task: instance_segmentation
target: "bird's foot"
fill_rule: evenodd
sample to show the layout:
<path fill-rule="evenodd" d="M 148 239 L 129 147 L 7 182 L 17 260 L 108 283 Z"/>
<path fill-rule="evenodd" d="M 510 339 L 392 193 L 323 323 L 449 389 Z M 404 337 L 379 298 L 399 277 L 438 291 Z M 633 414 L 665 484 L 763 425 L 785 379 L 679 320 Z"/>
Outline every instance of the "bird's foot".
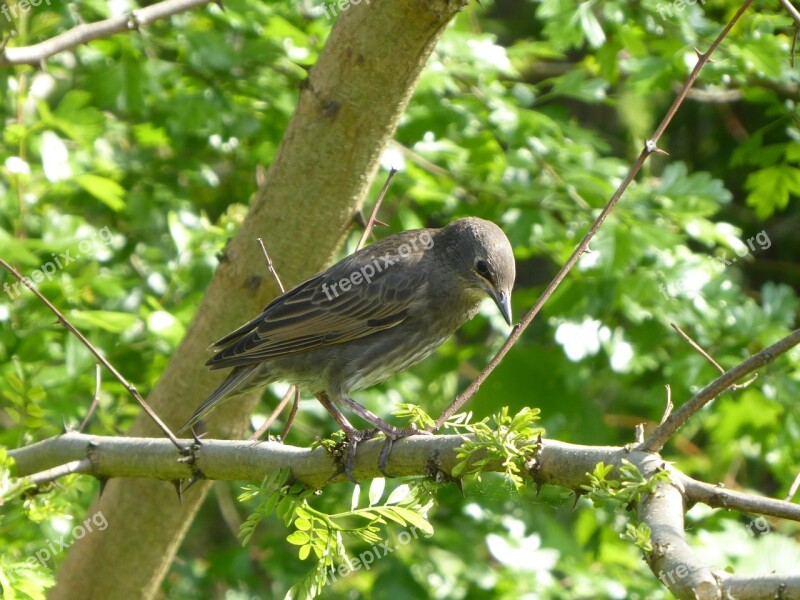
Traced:
<path fill-rule="evenodd" d="M 329 481 L 343 474 L 352 482 L 356 484 L 359 482 L 352 475 L 355 465 L 355 460 L 357 448 L 360 443 L 368 440 L 382 432 L 378 429 L 359 430 L 353 429 L 345 432 L 346 438 L 346 454 L 337 460 L 341 461 L 337 470 L 329 479 Z"/>
<path fill-rule="evenodd" d="M 388 473 L 388 459 L 392 449 L 394 442 L 400 439 L 416 435 L 432 435 L 430 431 L 420 430 L 413 425 L 406 429 L 396 429 L 392 434 L 384 432 L 386 439 L 378 460 L 378 465 L 379 469 L 384 476 L 390 478 L 395 477 Z"/>

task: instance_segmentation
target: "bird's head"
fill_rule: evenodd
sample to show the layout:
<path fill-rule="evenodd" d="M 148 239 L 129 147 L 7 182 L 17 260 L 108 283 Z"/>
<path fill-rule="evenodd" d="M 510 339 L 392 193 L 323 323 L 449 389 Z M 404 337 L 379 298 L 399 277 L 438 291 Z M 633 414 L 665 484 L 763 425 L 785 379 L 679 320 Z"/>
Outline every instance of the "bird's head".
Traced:
<path fill-rule="evenodd" d="M 512 247 L 502 229 L 492 222 L 470 216 L 451 223 L 440 232 L 448 245 L 448 257 L 457 263 L 457 270 L 467 293 L 477 300 L 485 296 L 489 297 L 494 301 L 507 323 L 511 325 L 511 294 L 515 278 L 515 264 Z"/>

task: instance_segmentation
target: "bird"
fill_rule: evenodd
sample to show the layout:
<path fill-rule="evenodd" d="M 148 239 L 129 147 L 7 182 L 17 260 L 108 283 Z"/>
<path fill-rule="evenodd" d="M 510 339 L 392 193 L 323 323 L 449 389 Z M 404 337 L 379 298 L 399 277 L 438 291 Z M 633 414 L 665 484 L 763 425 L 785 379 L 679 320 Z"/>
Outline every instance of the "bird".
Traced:
<path fill-rule="evenodd" d="M 386 473 L 389 450 L 395 440 L 422 432 L 415 429 L 397 429 L 349 397 L 351 392 L 375 385 L 423 360 L 478 312 L 482 299 L 490 297 L 507 323 L 511 325 L 511 294 L 515 279 L 515 264 L 512 246 L 502 229 L 494 223 L 477 217 L 465 217 L 440 228 L 417 229 L 395 233 L 353 253 L 322 272 L 310 277 L 271 301 L 260 314 L 211 345 L 214 355 L 205 363 L 211 370 L 232 368 L 227 377 L 190 416 L 180 431 L 194 426 L 224 400 L 273 382 L 285 381 L 315 396 L 345 432 L 349 447 L 343 471 L 350 480 L 357 444 L 382 432 L 387 440 L 378 465 Z M 375 429 L 357 430 L 338 408 L 342 406 L 368 422 Z"/>

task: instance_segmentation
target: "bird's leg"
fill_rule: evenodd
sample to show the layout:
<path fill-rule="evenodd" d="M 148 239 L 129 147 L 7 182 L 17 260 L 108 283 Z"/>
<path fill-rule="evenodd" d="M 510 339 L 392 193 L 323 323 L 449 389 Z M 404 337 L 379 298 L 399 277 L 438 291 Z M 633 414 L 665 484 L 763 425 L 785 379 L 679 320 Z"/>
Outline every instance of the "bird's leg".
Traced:
<path fill-rule="evenodd" d="M 351 411 L 356 414 L 382 432 L 388 437 L 396 435 L 401 432 L 401 430 L 385 422 L 381 418 L 347 396 L 341 396 L 338 400 Z"/>
<path fill-rule="evenodd" d="M 354 427 L 341 412 L 336 407 L 325 392 L 321 392 L 316 395 L 318 400 L 344 431 L 349 443 L 348 451 L 342 469 L 333 475 L 332 478 L 337 476 L 343 471 L 347 478 L 354 483 L 358 483 L 352 475 L 352 471 L 354 467 L 356 451 L 358 444 L 371 438 L 380 431 L 377 429 L 359 430 Z"/>
<path fill-rule="evenodd" d="M 399 429 L 385 422 L 379 417 L 358 403 L 346 396 L 342 396 L 339 400 L 352 411 L 384 433 L 386 440 L 379 456 L 378 465 L 379 469 L 384 476 L 389 477 L 394 477 L 387 472 L 388 464 L 388 459 L 394 442 L 405 437 L 422 434 L 430 436 L 430 432 L 422 431 L 412 427 L 405 429 Z"/>

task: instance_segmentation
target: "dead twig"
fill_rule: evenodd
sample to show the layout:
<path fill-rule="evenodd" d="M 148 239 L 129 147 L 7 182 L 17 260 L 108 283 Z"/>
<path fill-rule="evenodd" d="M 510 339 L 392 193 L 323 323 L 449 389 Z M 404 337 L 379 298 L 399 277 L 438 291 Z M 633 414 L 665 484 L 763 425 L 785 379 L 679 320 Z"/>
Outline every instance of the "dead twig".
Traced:
<path fill-rule="evenodd" d="M 715 367 L 721 374 L 725 373 L 724 368 L 720 365 L 674 322 L 670 322 L 670 326 L 690 344 L 695 350 Z M 745 388 L 754 382 L 758 378 L 758 374 L 754 374 L 754 376 L 741 384 L 734 384 L 729 388 L 734 391 Z"/>
<path fill-rule="evenodd" d="M 380 207 L 391 182 L 398 170 L 391 168 L 387 176 L 387 178 L 372 210 L 369 220 L 368 220 L 358 244 L 356 250 L 361 249 L 365 244 L 377 221 L 377 214 Z"/>
<path fill-rule="evenodd" d="M 101 368 L 99 364 L 96 364 L 96 383 L 94 396 L 89 409 L 86 415 L 78 428 L 78 432 L 82 432 L 88 423 L 94 412 L 99 402 L 101 387 Z"/>

